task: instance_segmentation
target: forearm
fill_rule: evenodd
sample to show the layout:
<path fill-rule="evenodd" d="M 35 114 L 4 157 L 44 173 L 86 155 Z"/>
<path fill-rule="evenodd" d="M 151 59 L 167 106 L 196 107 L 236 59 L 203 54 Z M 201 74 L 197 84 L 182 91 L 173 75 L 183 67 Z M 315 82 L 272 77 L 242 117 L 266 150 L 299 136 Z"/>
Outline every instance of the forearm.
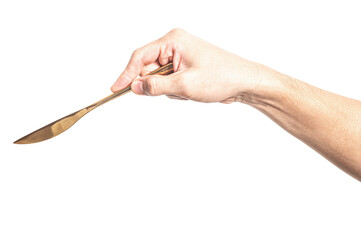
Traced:
<path fill-rule="evenodd" d="M 262 66 L 260 76 L 261 80 L 260 85 L 251 92 L 245 94 L 243 98 L 244 102 L 254 107 L 262 112 L 273 120 L 283 128 L 321 154 L 333 163 L 360 181 L 361 178 L 361 102 L 334 94 L 320 89 Z"/>

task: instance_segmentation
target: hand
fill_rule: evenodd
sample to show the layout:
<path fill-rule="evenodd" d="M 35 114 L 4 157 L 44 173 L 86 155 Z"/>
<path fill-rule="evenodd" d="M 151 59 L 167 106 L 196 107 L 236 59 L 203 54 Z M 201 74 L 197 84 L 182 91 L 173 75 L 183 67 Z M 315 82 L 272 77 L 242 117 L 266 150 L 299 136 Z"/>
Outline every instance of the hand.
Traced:
<path fill-rule="evenodd" d="M 134 93 L 155 96 L 164 94 L 171 98 L 182 99 L 189 99 L 202 102 L 215 102 L 230 103 L 236 101 L 242 101 L 243 95 L 247 93 L 258 85 L 260 81 L 259 73 L 261 65 L 248 61 L 197 38 L 180 29 L 174 29 L 163 37 L 145 46 L 134 51 L 127 66 L 112 87 L 113 92 L 118 91 L 130 85 Z M 148 73 L 173 60 L 174 68 L 174 73 L 167 76 L 144 76 Z"/>
<path fill-rule="evenodd" d="M 286 130 L 313 148 L 342 169 L 361 181 L 361 159 L 360 144 L 361 125 L 359 119 L 361 119 L 361 102 L 347 98 L 322 90 L 259 64 L 248 61 L 214 46 L 189 34 L 182 30 L 174 29 L 163 37 L 135 51 L 132 56 L 126 68 L 112 87 L 112 91 L 118 91 L 130 85 L 136 94 L 145 94 L 154 96 L 164 94 L 176 99 L 190 99 L 203 102 L 216 102 L 229 103 L 237 101 L 249 104 L 265 114 Z M 174 73 L 167 76 L 144 76 L 149 72 L 173 60 Z"/>

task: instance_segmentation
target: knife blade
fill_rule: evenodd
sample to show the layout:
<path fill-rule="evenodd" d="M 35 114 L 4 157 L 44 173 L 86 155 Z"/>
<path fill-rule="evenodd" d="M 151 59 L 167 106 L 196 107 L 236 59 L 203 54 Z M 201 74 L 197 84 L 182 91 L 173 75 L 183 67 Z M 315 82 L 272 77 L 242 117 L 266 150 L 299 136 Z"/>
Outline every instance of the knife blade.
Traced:
<path fill-rule="evenodd" d="M 127 93 L 131 91 L 131 87 L 129 86 L 124 89 L 114 93 L 86 107 L 66 116 L 51 123 L 23 137 L 15 141 L 14 144 L 27 144 L 40 142 L 54 137 L 62 133 L 68 129 L 76 123 L 80 119 L 85 115 L 91 111 L 107 102 Z M 173 63 L 171 62 L 151 72 L 146 75 L 167 75 L 173 73 Z"/>

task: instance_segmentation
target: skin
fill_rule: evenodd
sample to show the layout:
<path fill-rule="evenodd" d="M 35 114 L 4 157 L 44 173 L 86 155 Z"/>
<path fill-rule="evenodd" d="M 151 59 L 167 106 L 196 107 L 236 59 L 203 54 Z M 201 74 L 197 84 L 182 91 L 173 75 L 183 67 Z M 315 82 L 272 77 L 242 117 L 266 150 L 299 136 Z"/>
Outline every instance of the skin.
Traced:
<path fill-rule="evenodd" d="M 145 46 L 134 51 L 127 66 L 112 87 L 113 93 L 131 85 L 133 93 L 153 96 L 166 95 L 171 98 L 204 102 L 215 102 L 228 103 L 239 102 L 247 104 L 259 110 L 291 134 L 318 152 L 341 169 L 361 182 L 361 102 L 328 92 L 286 75 L 280 73 L 263 65 L 249 61 L 219 48 L 194 36 L 180 29 L 174 29 L 163 37 Z M 143 76 L 170 61 L 174 63 L 174 73 L 167 76 Z"/>

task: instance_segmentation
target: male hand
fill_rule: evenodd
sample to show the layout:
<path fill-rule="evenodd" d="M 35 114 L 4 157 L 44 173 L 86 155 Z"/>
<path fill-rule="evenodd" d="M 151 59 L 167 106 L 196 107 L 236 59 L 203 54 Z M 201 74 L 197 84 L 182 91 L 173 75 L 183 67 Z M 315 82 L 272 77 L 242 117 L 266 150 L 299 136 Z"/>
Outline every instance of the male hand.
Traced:
<path fill-rule="evenodd" d="M 127 66 L 112 87 L 113 92 L 119 91 L 131 84 L 132 91 L 137 94 L 144 94 L 154 96 L 166 94 L 169 98 L 183 99 L 189 99 L 202 102 L 216 102 L 229 103 L 242 100 L 243 95 L 257 86 L 260 80 L 259 73 L 261 65 L 248 61 L 197 38 L 180 29 L 174 29 L 158 40 L 152 42 L 145 46 L 134 51 Z M 174 65 L 174 73 L 167 76 L 144 76 L 148 73 L 172 61 Z"/>

